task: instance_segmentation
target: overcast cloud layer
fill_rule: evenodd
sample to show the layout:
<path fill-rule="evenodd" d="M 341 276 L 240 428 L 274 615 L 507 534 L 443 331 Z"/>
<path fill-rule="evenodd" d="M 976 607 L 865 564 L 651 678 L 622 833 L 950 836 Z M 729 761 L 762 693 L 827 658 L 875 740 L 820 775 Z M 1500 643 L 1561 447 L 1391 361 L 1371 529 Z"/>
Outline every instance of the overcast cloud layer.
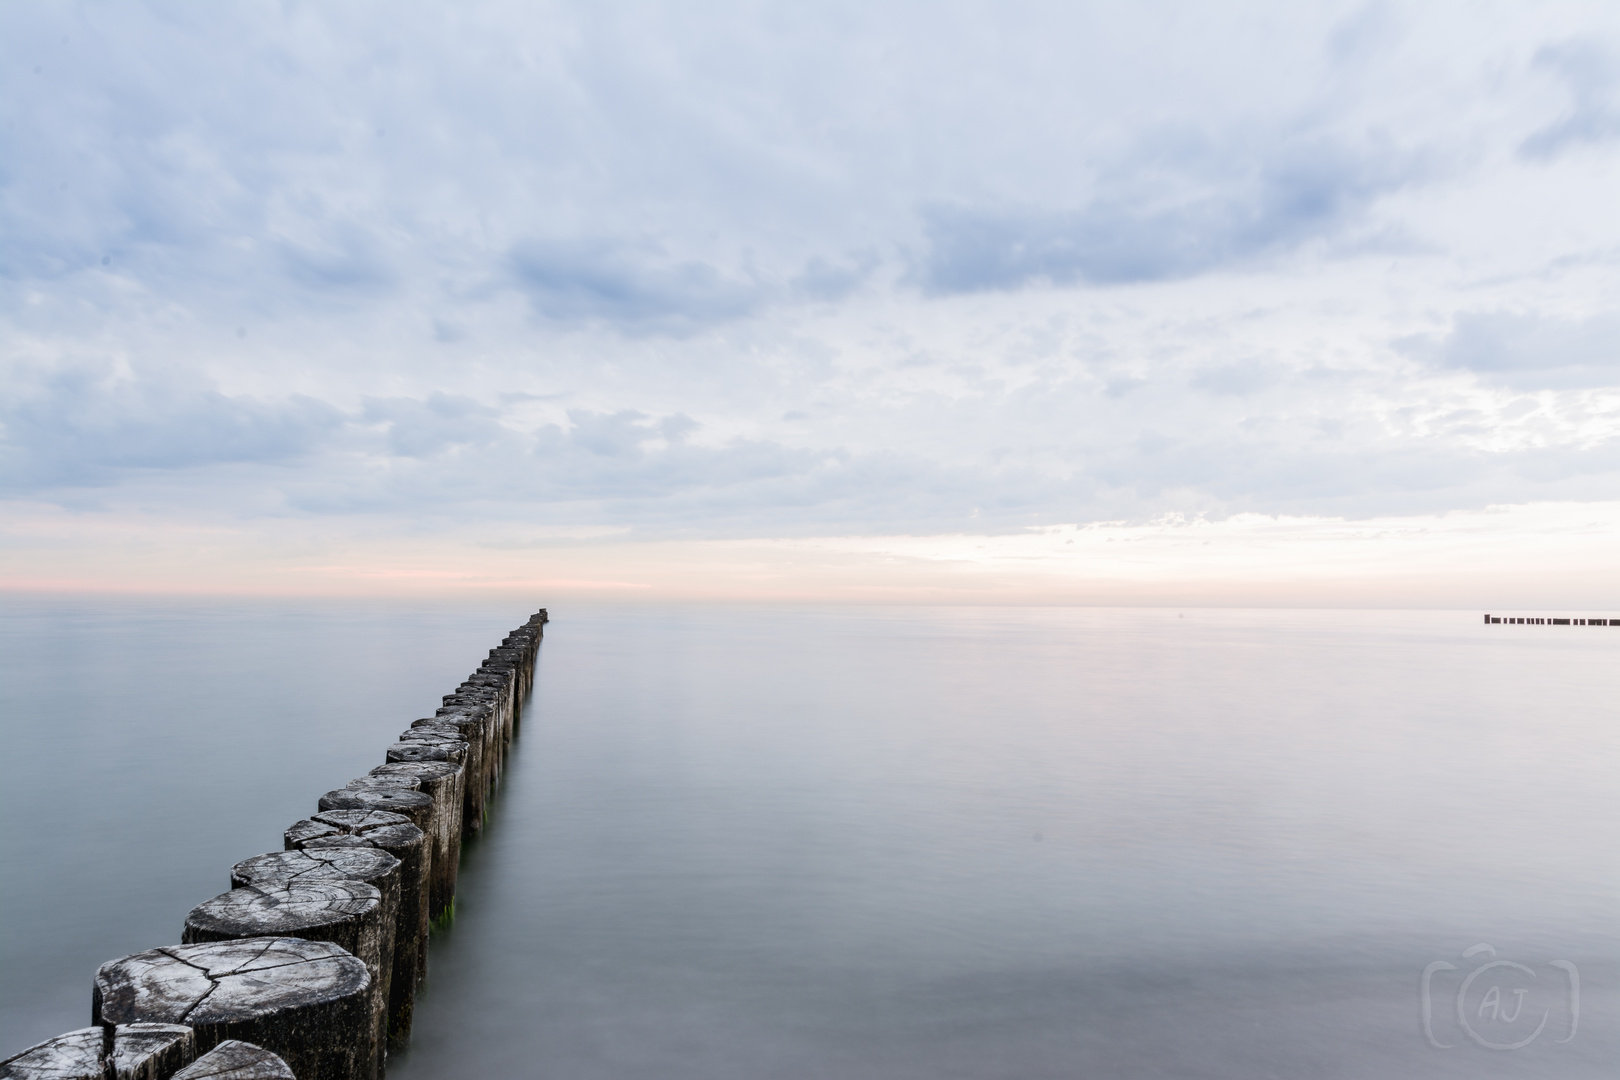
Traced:
<path fill-rule="evenodd" d="M 1425 515 L 1504 502 L 1613 500 L 1620 476 L 1620 5 L 1592 4 L 863 3 L 802 4 L 10 3 L 0 7 L 0 498 L 73 510 L 268 518 L 370 515 L 424 529 L 520 523 L 648 538 L 1002 532 L 1038 525 L 1188 514 Z"/>

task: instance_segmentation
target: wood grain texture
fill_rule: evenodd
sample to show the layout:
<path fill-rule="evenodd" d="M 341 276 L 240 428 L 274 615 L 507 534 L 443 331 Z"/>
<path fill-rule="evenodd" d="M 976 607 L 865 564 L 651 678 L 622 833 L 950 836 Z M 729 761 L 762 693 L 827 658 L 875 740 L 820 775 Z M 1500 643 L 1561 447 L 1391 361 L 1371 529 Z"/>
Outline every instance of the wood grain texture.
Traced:
<path fill-rule="evenodd" d="M 176 1075 L 172 1080 L 297 1080 L 292 1070 L 280 1056 L 252 1044 L 236 1040 L 226 1040 Z"/>
<path fill-rule="evenodd" d="M 403 815 L 383 811 L 339 810 L 322 812 L 287 829 L 284 840 L 289 850 L 301 850 L 312 853 L 372 848 L 386 852 L 400 861 L 400 894 L 390 975 L 387 1028 L 391 1045 L 397 1049 L 408 1042 L 412 1028 L 416 990 L 426 975 L 431 877 L 431 840 Z"/>
<path fill-rule="evenodd" d="M 377 887 L 357 880 L 301 878 L 283 885 L 249 886 L 230 890 L 198 905 L 186 917 L 181 941 L 186 944 L 226 941 L 256 937 L 292 937 L 337 944 L 363 962 L 368 972 L 367 1017 L 364 1038 L 373 1062 L 369 1075 L 376 1076 L 386 1055 L 388 988 L 379 981 L 385 938 L 391 948 L 392 935 L 385 932 L 382 896 Z"/>
<path fill-rule="evenodd" d="M 461 849 L 465 766 L 447 761 L 394 761 L 372 768 L 370 776 L 379 780 L 410 778 L 434 803 L 432 834 L 434 847 L 430 910 L 432 917 L 436 919 L 449 910 L 455 896 Z"/>
<path fill-rule="evenodd" d="M 108 1035 L 100 1026 L 69 1032 L 36 1045 L 0 1062 L 0 1078 L 7 1080 L 102 1080 L 104 1047 Z"/>
<path fill-rule="evenodd" d="M 193 1028 L 198 1049 L 207 1052 L 229 1038 L 250 1042 L 282 1056 L 300 1080 L 365 1080 L 375 1074 L 375 1058 L 369 1045 L 371 979 L 364 963 L 334 943 L 279 937 L 178 945 L 134 954 L 102 965 L 96 976 L 93 995 L 93 1018 L 103 1027 L 139 1022 L 182 1023 Z"/>
<path fill-rule="evenodd" d="M 373 1009 L 375 1029 L 385 1035 L 378 1043 L 379 1069 L 383 1067 L 388 1045 L 389 1015 L 399 918 L 402 862 L 380 848 L 358 846 L 270 852 L 237 863 L 231 870 L 232 888 L 282 888 L 302 882 L 321 881 L 360 881 L 375 887 L 381 895 L 380 934 L 376 956 L 355 954 L 367 963 L 373 982 Z M 414 967 L 406 966 L 404 978 L 414 979 Z"/>
<path fill-rule="evenodd" d="M 197 1055 L 195 1032 L 187 1025 L 163 1023 L 135 1023 L 116 1025 L 113 1030 L 113 1049 L 104 1066 L 108 1080 L 169 1080 L 178 1071 L 193 1061 Z"/>

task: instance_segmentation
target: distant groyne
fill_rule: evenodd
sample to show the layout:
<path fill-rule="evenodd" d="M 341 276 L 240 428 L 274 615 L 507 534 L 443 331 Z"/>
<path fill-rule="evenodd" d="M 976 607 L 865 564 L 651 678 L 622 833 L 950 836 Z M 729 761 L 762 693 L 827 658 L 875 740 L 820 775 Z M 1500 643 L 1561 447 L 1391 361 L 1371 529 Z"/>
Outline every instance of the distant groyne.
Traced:
<path fill-rule="evenodd" d="M 229 890 L 197 905 L 184 917 L 179 942 L 110 961 L 97 970 L 92 990 L 92 1026 L 64 1034 L 0 1062 L 0 1080 L 260 1080 L 378 1080 L 390 1051 L 409 1040 L 416 993 L 426 975 L 430 928 L 452 916 L 462 839 L 481 830 L 531 685 L 548 612 L 543 608 L 501 642 L 433 714 L 410 723 L 371 772 L 317 798 L 313 814 L 286 829 L 283 850 L 249 856 L 229 869 Z"/>
<path fill-rule="evenodd" d="M 1614 626 L 1620 628 L 1620 618 L 1608 618 L 1530 617 L 1500 617 L 1485 613 L 1484 624 L 1553 625 Z"/>

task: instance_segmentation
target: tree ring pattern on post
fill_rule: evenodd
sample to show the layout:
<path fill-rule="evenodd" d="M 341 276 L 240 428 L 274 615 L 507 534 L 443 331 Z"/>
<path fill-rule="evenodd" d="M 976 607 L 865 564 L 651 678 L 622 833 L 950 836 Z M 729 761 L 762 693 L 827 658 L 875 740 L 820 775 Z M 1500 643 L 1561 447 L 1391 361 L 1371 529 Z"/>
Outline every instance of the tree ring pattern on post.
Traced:
<path fill-rule="evenodd" d="M 196 1058 L 196 1041 L 192 1027 L 180 1024 L 138 1022 L 107 1027 L 97 1026 L 69 1032 L 28 1049 L 0 1063 L 0 1080 L 165 1080 Z"/>
<path fill-rule="evenodd" d="M 98 1026 L 69 1032 L 36 1045 L 0 1062 L 0 1078 L 7 1080 L 101 1080 L 104 1074 L 103 1060 L 108 1033 Z"/>
<path fill-rule="evenodd" d="M 228 1038 L 251 1042 L 282 1056 L 300 1080 L 358 1080 L 371 1074 L 375 1062 L 368 1055 L 370 977 L 363 962 L 335 943 L 278 937 L 173 946 L 135 954 L 102 965 L 95 979 L 92 1016 L 102 1027 L 140 1021 L 185 1024 L 194 1029 L 198 1050 L 209 1050 Z"/>
<path fill-rule="evenodd" d="M 365 1033 L 373 1068 L 366 1075 L 377 1075 L 386 1056 L 388 988 L 382 980 L 384 943 L 392 949 L 392 935 L 385 930 L 381 890 L 365 882 L 340 878 L 321 880 L 305 877 L 282 886 L 268 884 L 234 889 L 196 906 L 186 917 L 182 940 L 186 944 L 258 937 L 291 937 L 333 942 L 363 961 L 371 978 L 368 994 L 368 1016 Z"/>
<path fill-rule="evenodd" d="M 197 1055 L 195 1034 L 190 1026 L 178 1024 L 137 1022 L 115 1026 L 113 1030 L 113 1048 L 106 1061 L 107 1074 L 114 1080 L 162 1080 L 193 1061 Z"/>
<path fill-rule="evenodd" d="M 436 919 L 450 909 L 456 891 L 461 845 L 465 769 L 463 765 L 445 761 L 391 762 L 372 768 L 370 777 L 379 781 L 410 779 L 418 789 L 434 801 L 433 824 L 432 828 L 434 847 L 430 914 Z M 351 781 L 349 786 L 353 788 L 358 781 Z"/>
<path fill-rule="evenodd" d="M 231 868 L 232 889 L 285 887 L 311 881 L 360 881 L 375 887 L 382 896 L 376 959 L 364 956 L 373 979 L 373 1007 L 375 1028 L 385 1036 L 389 1030 L 389 1013 L 398 928 L 402 862 L 382 849 L 358 846 L 271 852 L 242 861 Z M 386 1056 L 387 1038 L 381 1038 L 378 1046 L 380 1070 Z M 402 978 L 414 980 L 414 968 L 408 965 Z"/>
<path fill-rule="evenodd" d="M 226 1040 L 193 1063 L 174 1075 L 172 1080 L 297 1080 L 292 1071 L 281 1057 L 252 1044 L 236 1040 Z"/>
<path fill-rule="evenodd" d="M 432 799 L 416 791 L 393 788 L 382 790 L 357 790 L 338 789 L 328 792 L 319 799 L 320 811 L 347 810 L 379 810 L 403 815 L 425 833 L 429 832 Z"/>
<path fill-rule="evenodd" d="M 374 810 L 331 810 L 294 824 L 284 833 L 288 850 L 339 851 L 373 846 L 401 860 L 399 906 L 389 992 L 388 1029 L 391 1044 L 398 1047 L 408 1042 L 413 1023 L 415 990 L 426 974 L 429 916 L 431 840 L 404 815 Z"/>

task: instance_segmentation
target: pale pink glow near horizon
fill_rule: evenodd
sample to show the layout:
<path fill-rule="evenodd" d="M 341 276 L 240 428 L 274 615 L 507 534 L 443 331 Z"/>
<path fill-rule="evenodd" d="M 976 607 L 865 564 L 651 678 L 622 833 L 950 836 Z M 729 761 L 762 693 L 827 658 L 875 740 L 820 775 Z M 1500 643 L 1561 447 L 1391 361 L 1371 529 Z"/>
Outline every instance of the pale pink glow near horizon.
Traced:
<path fill-rule="evenodd" d="M 594 601 L 772 601 L 832 603 L 957 603 L 1339 607 L 1599 607 L 1620 605 L 1620 504 L 1546 504 L 1429 519 L 1315 520 L 1245 516 L 1221 522 L 1175 520 L 1143 525 L 1054 526 L 1011 536 L 912 536 L 609 543 L 551 538 L 522 545 L 510 536 L 497 543 L 450 536 L 404 544 L 330 532 L 318 538 L 293 525 L 287 533 L 238 534 L 226 545 L 213 530 L 186 530 L 151 523 L 129 530 L 139 541 L 121 548 L 100 537 L 88 545 L 68 527 L 56 537 L 41 519 L 2 531 L 9 553 L 0 588 L 39 591 L 187 594 L 473 596 L 512 591 Z"/>

